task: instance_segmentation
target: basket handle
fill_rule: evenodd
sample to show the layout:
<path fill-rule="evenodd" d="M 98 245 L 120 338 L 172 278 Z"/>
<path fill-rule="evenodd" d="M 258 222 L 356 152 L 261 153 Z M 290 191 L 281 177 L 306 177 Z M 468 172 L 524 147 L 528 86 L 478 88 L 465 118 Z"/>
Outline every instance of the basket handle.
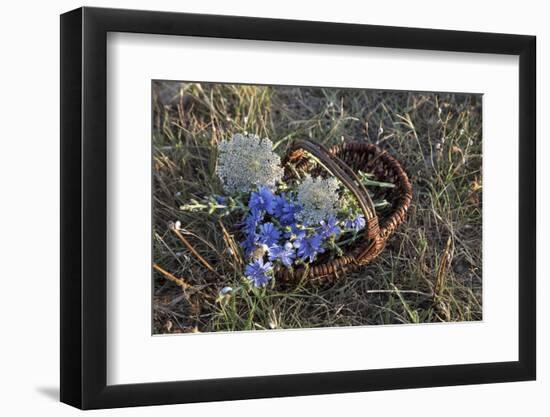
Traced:
<path fill-rule="evenodd" d="M 381 236 L 378 220 L 373 202 L 365 187 L 351 168 L 343 161 L 332 153 L 325 147 L 321 144 L 305 139 L 297 139 L 293 143 L 287 158 L 291 161 L 298 160 L 301 156 L 301 151 L 306 151 L 318 159 L 326 170 L 340 180 L 352 193 L 358 202 L 367 222 L 366 237 L 373 242 L 368 248 L 357 256 L 357 261 L 364 262 L 371 259 L 379 253 L 383 247 L 384 242 Z"/>

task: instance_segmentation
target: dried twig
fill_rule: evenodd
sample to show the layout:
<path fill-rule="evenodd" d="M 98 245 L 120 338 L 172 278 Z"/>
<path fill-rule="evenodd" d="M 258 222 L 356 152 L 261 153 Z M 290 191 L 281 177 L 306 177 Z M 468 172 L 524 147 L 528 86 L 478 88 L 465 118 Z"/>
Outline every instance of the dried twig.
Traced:
<path fill-rule="evenodd" d="M 153 262 L 153 268 L 159 272 L 165 277 L 179 286 L 184 290 L 186 290 L 193 287 L 192 286 L 184 280 L 175 276 L 169 272 L 165 270 L 157 264 Z"/>
<path fill-rule="evenodd" d="M 452 239 L 453 238 L 449 237 L 446 244 L 446 247 L 440 258 L 438 267 L 437 271 L 436 280 L 434 288 L 434 298 L 438 298 L 441 294 L 444 288 L 445 284 L 445 280 L 448 267 L 452 258 Z"/>
<path fill-rule="evenodd" d="M 239 250 L 237 245 L 233 237 L 227 230 L 225 226 L 222 221 L 218 221 L 219 224 L 222 230 L 226 244 L 231 253 L 232 256 L 237 266 L 242 266 L 243 262 L 241 258 L 238 254 L 239 254 Z"/>
<path fill-rule="evenodd" d="M 433 295 L 429 293 L 424 292 L 415 290 L 366 290 L 368 291 L 364 291 L 368 294 L 385 294 L 383 293 L 395 294 L 399 293 L 404 294 L 411 294 L 423 296 L 428 297 L 432 297 Z"/>
<path fill-rule="evenodd" d="M 170 228 L 174 233 L 181 241 L 191 252 L 208 270 L 216 274 L 217 275 L 219 275 L 209 262 L 204 259 L 196 250 L 191 244 L 181 233 L 175 226 L 171 226 Z"/>

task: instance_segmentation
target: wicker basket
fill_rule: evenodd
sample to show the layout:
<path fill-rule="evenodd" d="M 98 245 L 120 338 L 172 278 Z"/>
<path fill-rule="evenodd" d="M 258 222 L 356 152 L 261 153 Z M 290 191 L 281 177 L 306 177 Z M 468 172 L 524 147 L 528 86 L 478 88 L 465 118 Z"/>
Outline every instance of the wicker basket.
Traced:
<path fill-rule="evenodd" d="M 327 149 L 323 145 L 307 140 L 296 140 L 284 159 L 285 171 L 285 179 L 290 182 L 298 175 L 309 173 L 313 175 L 332 175 L 340 180 L 353 194 L 357 200 L 366 220 L 365 235 L 346 248 L 343 255 L 335 259 L 320 256 L 307 270 L 303 268 L 290 272 L 284 268 L 278 274 L 279 278 L 285 281 L 305 278 L 316 281 L 332 280 L 341 276 L 341 272 L 347 272 L 367 264 L 377 257 L 384 248 L 387 240 L 404 219 L 412 198 L 412 187 L 407 175 L 397 160 L 386 152 L 374 145 L 361 142 L 349 142 Z M 358 178 L 356 172 L 360 170 L 374 174 L 376 180 L 395 184 L 394 188 L 378 189 L 374 192 L 375 198 L 385 198 L 391 205 L 377 213 L 370 195 Z M 307 156 L 306 152 L 318 159 L 322 164 L 316 164 Z"/>

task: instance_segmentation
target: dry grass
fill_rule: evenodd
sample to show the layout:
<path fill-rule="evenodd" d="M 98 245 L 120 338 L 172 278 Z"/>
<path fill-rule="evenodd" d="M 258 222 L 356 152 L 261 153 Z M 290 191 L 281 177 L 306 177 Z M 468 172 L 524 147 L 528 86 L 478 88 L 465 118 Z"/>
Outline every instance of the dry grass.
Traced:
<path fill-rule="evenodd" d="M 478 320 L 482 318 L 481 295 L 482 166 L 481 97 L 463 94 L 386 92 L 362 90 L 184 83 L 159 81 L 153 83 L 154 209 L 154 333 L 340 326 Z M 253 290 L 244 284 L 241 276 L 242 261 L 234 255 L 231 223 L 206 214 L 183 212 L 178 208 L 190 200 L 221 191 L 214 173 L 215 147 L 220 139 L 243 130 L 272 138 L 282 155 L 293 138 L 309 137 L 332 145 L 346 138 L 377 143 L 401 161 L 413 182 L 414 194 L 407 221 L 400 227 L 376 262 L 331 285 L 316 287 L 306 284 L 283 287 L 279 284 L 262 290 Z M 235 290 L 232 297 L 219 298 L 219 290 L 229 285 Z M 179 219 L 183 232 L 178 235 L 169 225 Z"/>

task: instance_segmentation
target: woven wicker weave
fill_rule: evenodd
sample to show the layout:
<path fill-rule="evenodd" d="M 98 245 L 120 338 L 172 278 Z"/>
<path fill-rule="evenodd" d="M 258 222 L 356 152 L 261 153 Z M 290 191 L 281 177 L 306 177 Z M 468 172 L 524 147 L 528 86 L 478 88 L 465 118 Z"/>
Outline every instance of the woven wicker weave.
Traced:
<path fill-rule="evenodd" d="M 366 219 L 365 235 L 346 248 L 342 256 L 332 260 L 321 257 L 306 269 L 297 269 L 291 273 L 285 269 L 279 272 L 278 277 L 284 280 L 305 279 L 317 281 L 334 279 L 341 276 L 342 272 L 350 271 L 367 264 L 377 257 L 384 248 L 387 240 L 404 219 L 412 198 L 412 187 L 407 175 L 397 160 L 385 151 L 374 145 L 361 142 L 348 142 L 328 149 L 320 144 L 305 140 L 296 140 L 284 159 L 285 171 L 285 179 L 292 181 L 298 175 L 309 173 L 313 175 L 334 175 L 354 194 Z M 374 191 L 375 199 L 384 198 L 390 203 L 389 207 L 377 213 L 368 192 L 356 176 L 358 171 L 374 174 L 376 180 L 396 184 L 393 188 L 381 188 Z M 321 164 L 314 163 L 306 153 L 315 157 Z"/>

